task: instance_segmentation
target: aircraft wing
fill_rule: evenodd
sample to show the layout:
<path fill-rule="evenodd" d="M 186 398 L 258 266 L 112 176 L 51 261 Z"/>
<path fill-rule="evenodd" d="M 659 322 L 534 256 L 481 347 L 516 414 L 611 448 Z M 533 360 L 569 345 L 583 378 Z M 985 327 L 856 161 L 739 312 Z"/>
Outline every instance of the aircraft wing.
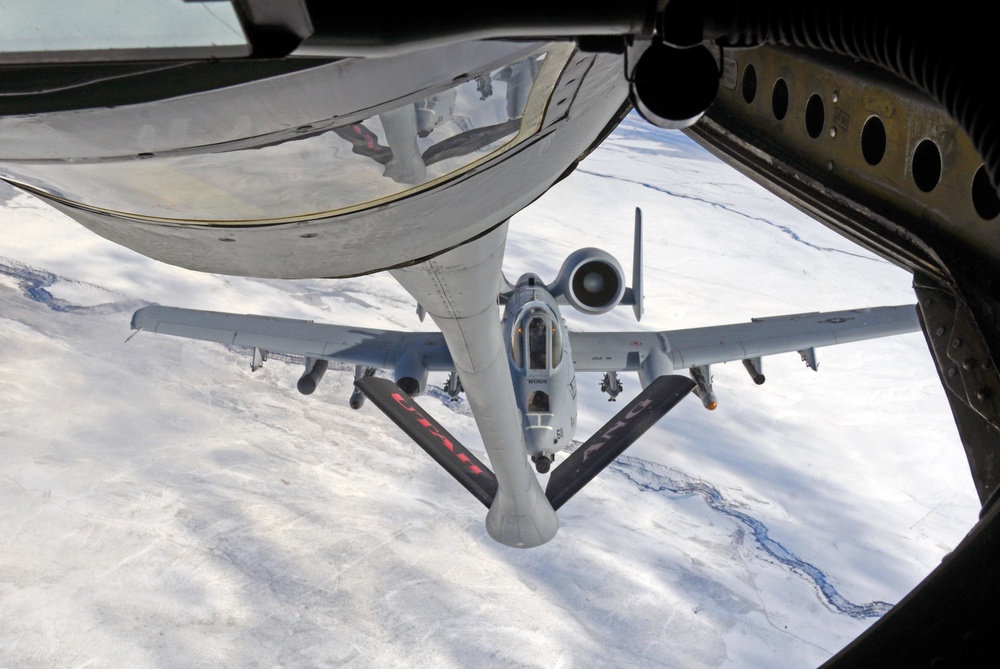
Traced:
<path fill-rule="evenodd" d="M 132 319 L 132 329 L 216 342 L 268 352 L 302 356 L 307 358 L 331 360 L 393 370 L 405 360 L 414 361 L 428 371 L 447 371 L 453 369 L 452 359 L 441 333 L 404 332 L 316 323 L 312 321 L 196 310 L 150 305 L 136 311 Z"/>
<path fill-rule="evenodd" d="M 753 360 L 762 356 L 788 352 L 807 352 L 814 348 L 918 331 L 920 327 L 915 306 L 906 305 L 821 313 L 812 313 L 753 319 L 747 323 L 658 332 L 570 333 L 570 342 L 576 371 L 602 372 L 617 371 L 637 371 L 649 355 L 665 354 L 675 370 L 740 360 Z"/>

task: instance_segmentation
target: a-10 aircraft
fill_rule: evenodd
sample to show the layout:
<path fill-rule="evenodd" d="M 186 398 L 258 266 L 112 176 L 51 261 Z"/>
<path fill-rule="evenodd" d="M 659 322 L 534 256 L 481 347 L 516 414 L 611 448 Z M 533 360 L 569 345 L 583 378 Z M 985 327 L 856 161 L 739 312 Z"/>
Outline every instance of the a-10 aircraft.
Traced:
<path fill-rule="evenodd" d="M 445 333 L 404 332 L 150 305 L 138 310 L 132 318 L 132 329 L 218 342 L 252 350 L 251 369 L 258 370 L 271 352 L 304 357 L 306 369 L 296 385 L 302 394 L 312 394 L 332 361 L 355 365 L 355 387 L 349 406 L 359 410 L 367 397 L 488 508 L 487 530 L 495 540 L 513 547 L 533 547 L 552 539 L 559 525 L 555 512 L 693 389 L 707 409 L 716 409 L 710 365 L 741 360 L 756 384 L 764 383 L 761 356 L 797 351 L 810 368 L 817 370 L 815 347 L 917 331 L 920 326 L 913 305 L 754 319 L 749 323 L 662 332 L 570 332 L 559 310 L 567 303 L 586 315 L 602 314 L 619 305 L 631 305 L 638 320 L 643 315 L 641 211 L 636 209 L 632 287 L 627 287 L 620 263 L 601 249 L 583 248 L 569 255 L 552 284 L 529 272 L 511 285 L 500 271 L 506 225 L 470 245 L 480 250 L 470 255 L 466 246 L 411 269 L 392 272 L 407 286 L 438 280 L 448 273 L 435 270 L 436 264 L 490 277 L 476 284 L 492 288 L 487 302 L 467 286 L 476 299 L 453 295 L 470 316 L 444 317 L 442 303 L 417 306 L 420 316 L 427 308 Z M 574 444 L 577 416 L 577 372 L 604 373 L 599 386 L 614 401 L 623 390 L 618 372 L 637 372 L 643 391 L 552 471 L 544 492 L 526 464 L 529 457 L 539 474 L 548 474 L 559 453 Z M 413 400 L 425 390 L 429 372 L 451 372 L 444 389 L 454 400 L 464 390 L 473 409 L 490 464 L 482 462 Z M 497 302 L 502 303 L 502 344 L 489 335 L 496 332 Z M 463 285 L 456 280 L 439 292 L 442 296 Z M 480 321 L 481 326 L 461 327 L 463 320 Z M 376 370 L 388 370 L 393 380 L 376 376 Z M 506 396 L 513 396 L 514 406 L 503 403 Z M 449 338 L 458 326 L 463 336 Z"/>
<path fill-rule="evenodd" d="M 553 534 L 556 520 L 525 456 L 518 403 L 496 307 L 505 222 L 575 168 L 633 107 L 660 127 L 682 128 L 733 166 L 840 233 L 913 273 L 919 320 L 950 403 L 982 508 L 981 519 L 942 564 L 876 624 L 824 667 L 995 666 L 1000 576 L 1000 305 L 1000 198 L 1000 97 L 978 76 L 992 55 L 992 24 L 973 3 L 951 3 L 935 12 L 909 12 L 886 0 L 833 3 L 620 0 L 557 6 L 550 3 L 446 3 L 433 12 L 411 2 L 372 20 L 346 20 L 337 6 L 315 0 L 143 3 L 144 21 L 123 20 L 119 3 L 59 3 L 60 22 L 44 1 L 4 14 L 0 44 L 0 177 L 40 198 L 98 234 L 155 259 L 193 270 L 271 278 L 335 278 L 390 269 L 441 328 L 499 483 L 490 516 L 513 524 L 540 522 Z M 454 124 L 435 125 L 454 99 Z M 583 347 L 571 336 L 574 360 Z"/>

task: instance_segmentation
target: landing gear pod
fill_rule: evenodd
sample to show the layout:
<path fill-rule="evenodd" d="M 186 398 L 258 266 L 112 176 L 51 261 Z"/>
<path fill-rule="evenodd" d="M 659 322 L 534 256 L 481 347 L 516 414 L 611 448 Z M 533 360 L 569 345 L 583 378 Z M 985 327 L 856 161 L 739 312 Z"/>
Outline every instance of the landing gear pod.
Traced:
<path fill-rule="evenodd" d="M 667 354 L 659 348 L 654 348 L 642 363 L 638 371 L 639 380 L 642 387 L 644 389 L 651 385 L 658 377 L 670 375 L 675 371 L 671 360 Z"/>
<path fill-rule="evenodd" d="M 304 395 L 309 395 L 313 393 L 327 370 L 329 365 L 328 361 L 324 359 L 320 359 L 306 358 L 306 370 L 302 377 L 297 381 L 297 388 L 300 393 Z"/>
<path fill-rule="evenodd" d="M 397 386 L 411 397 L 416 397 L 423 393 L 426 387 L 428 376 L 428 370 L 418 355 L 407 354 L 395 364 L 393 377 Z"/>

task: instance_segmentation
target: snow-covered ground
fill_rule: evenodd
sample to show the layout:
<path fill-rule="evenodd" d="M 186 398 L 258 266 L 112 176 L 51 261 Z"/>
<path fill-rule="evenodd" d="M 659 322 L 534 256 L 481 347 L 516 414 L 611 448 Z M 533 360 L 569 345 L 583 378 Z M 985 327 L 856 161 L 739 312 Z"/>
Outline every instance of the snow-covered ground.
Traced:
<path fill-rule="evenodd" d="M 979 506 L 945 398 L 921 334 L 819 349 L 820 373 L 812 373 L 795 354 L 764 359 L 767 383 L 757 388 L 739 364 L 714 367 L 718 411 L 706 412 L 696 399 L 686 400 L 564 508 L 557 538 L 537 550 L 513 550 L 490 541 L 483 524 L 485 510 L 370 405 L 355 413 L 347 407 L 352 375 L 330 373 L 310 398 L 294 391 L 300 367 L 273 359 L 252 376 L 246 357 L 220 346 L 142 333 L 126 344 L 131 312 L 148 302 L 400 329 L 424 329 L 407 294 L 387 274 L 336 281 L 272 281 L 205 275 L 162 265 L 100 239 L 28 196 L 0 191 L 0 528 L 0 667 L 599 667 L 815 667 L 871 624 L 933 568 L 974 523 Z M 914 302 L 908 274 L 865 252 L 771 196 L 711 157 L 680 133 L 658 130 L 631 116 L 574 174 L 512 220 L 504 271 L 512 278 L 530 270 L 551 281 L 568 252 L 593 245 L 615 254 L 630 273 L 632 211 L 640 205 L 646 222 L 646 317 L 637 325 L 627 307 L 597 318 L 565 313 L 573 329 L 670 329 L 743 321 L 759 316 Z M 463 442 L 478 451 L 478 438 L 468 412 L 432 393 L 421 401 Z M 614 414 L 594 378 L 579 377 L 582 439 Z M 638 391 L 637 379 L 625 378 L 627 396 Z"/>

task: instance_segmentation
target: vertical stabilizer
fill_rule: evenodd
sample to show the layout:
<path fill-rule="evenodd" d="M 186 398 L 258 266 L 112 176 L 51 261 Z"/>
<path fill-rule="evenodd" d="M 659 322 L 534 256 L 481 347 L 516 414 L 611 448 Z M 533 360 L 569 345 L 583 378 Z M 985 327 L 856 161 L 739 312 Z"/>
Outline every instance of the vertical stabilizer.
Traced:
<path fill-rule="evenodd" d="M 643 292 L 642 273 L 643 265 L 642 242 L 642 213 L 640 207 L 635 208 L 634 240 L 632 272 L 633 311 L 637 321 L 641 321 L 644 312 L 643 299 Z"/>

